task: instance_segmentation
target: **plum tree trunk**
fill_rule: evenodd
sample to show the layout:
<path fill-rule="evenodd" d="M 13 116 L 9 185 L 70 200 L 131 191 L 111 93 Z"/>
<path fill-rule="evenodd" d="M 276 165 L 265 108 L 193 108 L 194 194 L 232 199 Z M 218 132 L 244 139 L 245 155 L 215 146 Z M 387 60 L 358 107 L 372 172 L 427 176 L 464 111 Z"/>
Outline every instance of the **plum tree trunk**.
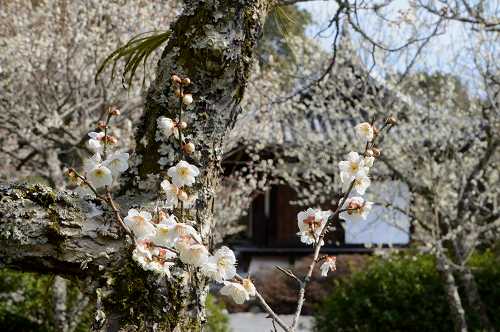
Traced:
<path fill-rule="evenodd" d="M 457 275 L 463 287 L 463 291 L 469 307 L 471 311 L 477 315 L 484 331 L 491 332 L 495 332 L 495 329 L 488 316 L 486 308 L 480 296 L 478 288 L 473 274 L 470 268 L 466 263 L 466 253 L 465 242 L 462 236 L 457 236 L 453 241 L 454 253 L 458 264 L 462 265 L 462 271 Z"/>
<path fill-rule="evenodd" d="M 208 289 L 206 280 L 195 269 L 184 273 L 174 270 L 172 279 L 167 279 L 144 271 L 131 260 L 132 245 L 116 224 L 109 208 L 97 200 L 83 200 L 70 193 L 57 193 L 43 186 L 10 185 L 0 187 L 0 255 L 2 263 L 19 269 L 54 273 L 79 281 L 96 303 L 97 310 L 93 329 L 101 331 L 201 331 L 205 320 L 204 303 Z M 163 178 L 166 170 L 176 162 L 175 155 L 164 151 L 176 148 L 156 140 L 156 120 L 161 115 L 175 118 L 178 107 L 170 78 L 172 74 L 190 78 L 193 83 L 189 88 L 195 100 L 182 117 L 189 124 L 184 133 L 195 145 L 197 150 L 188 161 L 200 168 L 201 172 L 195 188 L 198 195 L 192 214 L 186 216 L 201 234 L 205 244 L 210 247 L 213 222 L 213 204 L 221 170 L 220 165 L 224 137 L 240 112 L 239 104 L 245 90 L 257 40 L 260 36 L 265 18 L 274 1 L 263 0 L 213 0 L 198 1 L 186 1 L 185 9 L 171 29 L 171 34 L 157 67 L 156 78 L 149 90 L 143 115 L 136 134 L 136 153 L 129 171 L 125 176 L 126 184 L 116 199 L 123 215 L 132 206 L 146 206 L 152 202 L 157 183 Z"/>
<path fill-rule="evenodd" d="M 440 248 L 436 258 L 437 260 L 437 268 L 440 273 L 444 283 L 444 286 L 448 303 L 451 312 L 451 316 L 454 326 L 455 332 L 468 332 L 467 324 L 465 316 L 465 311 L 459 294 L 458 289 L 455 278 L 451 269 L 447 261 L 447 258 L 441 250 Z"/>

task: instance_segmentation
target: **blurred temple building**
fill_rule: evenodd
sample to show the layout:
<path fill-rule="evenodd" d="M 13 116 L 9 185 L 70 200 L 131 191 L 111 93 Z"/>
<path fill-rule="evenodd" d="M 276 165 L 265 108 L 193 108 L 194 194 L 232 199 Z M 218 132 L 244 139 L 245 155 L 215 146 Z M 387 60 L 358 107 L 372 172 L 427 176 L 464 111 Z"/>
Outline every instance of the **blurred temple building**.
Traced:
<path fill-rule="evenodd" d="M 370 117 L 391 114 L 397 115 L 410 104 L 409 99 L 394 92 L 384 84 L 383 80 L 374 77 L 356 57 L 351 45 L 344 36 L 333 71 L 318 85 L 297 93 L 290 101 L 248 110 L 238 119 L 232 132 L 232 150 L 226 164 L 241 165 L 251 157 L 244 150 L 255 145 L 261 146 L 258 153 L 265 159 L 284 159 L 291 168 L 296 168 L 295 173 L 300 174 L 300 160 L 289 153 L 297 146 L 311 147 L 311 153 L 318 149 L 332 147 L 332 161 L 330 168 L 333 176 L 338 170 L 337 164 L 353 147 L 344 142 L 355 142 L 353 127 L 359 122 L 370 121 Z M 245 237 L 233 242 L 232 247 L 239 254 L 240 267 L 243 271 L 258 269 L 259 263 L 271 259 L 275 263 L 279 261 L 291 263 L 302 256 L 311 254 L 311 247 L 299 242 L 296 214 L 306 208 L 293 203 L 299 199 L 296 189 L 282 181 L 254 198 L 245 220 L 247 227 Z M 374 206 L 366 222 L 355 224 L 341 222 L 343 226 L 329 232 L 322 252 L 332 254 L 370 254 L 377 248 L 407 247 L 411 238 L 411 225 L 405 214 L 409 198 L 409 191 L 403 184 L 390 180 L 374 181 L 368 190 L 391 204 Z M 335 201 L 337 193 L 331 192 L 331 201 Z M 336 208 L 326 203 L 321 208 Z M 227 166 L 225 172 L 230 172 L 231 167 Z"/>

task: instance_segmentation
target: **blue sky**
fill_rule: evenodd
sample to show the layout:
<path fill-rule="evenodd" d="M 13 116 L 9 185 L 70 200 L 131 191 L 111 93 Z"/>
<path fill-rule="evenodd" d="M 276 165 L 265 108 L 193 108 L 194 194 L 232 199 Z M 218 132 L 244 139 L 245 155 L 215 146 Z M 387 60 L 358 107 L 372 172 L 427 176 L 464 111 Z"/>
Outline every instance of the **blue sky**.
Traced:
<path fill-rule="evenodd" d="M 441 71 L 454 72 L 466 80 L 472 79 L 466 69 L 472 62 L 470 55 L 465 52 L 466 48 L 471 45 L 471 40 L 461 24 L 451 22 L 447 24 L 445 34 L 434 38 L 426 47 L 419 61 L 418 69 L 432 71 L 440 70 Z M 334 1 L 321 0 L 319 1 L 314 1 L 299 3 L 299 7 L 305 9 L 311 13 L 315 23 L 309 27 L 308 32 L 309 36 L 316 36 L 319 31 L 325 27 L 333 16 L 337 7 Z M 406 31 L 402 29 L 393 28 L 395 29 L 386 29 L 385 33 L 382 37 L 389 42 L 394 42 L 393 46 L 404 40 Z M 316 38 L 325 50 L 331 50 L 333 39 L 333 31 L 329 30 Z M 408 1 L 404 0 L 397 0 L 391 3 L 391 9 L 395 14 L 398 10 L 409 8 Z M 394 66 L 399 69 L 405 68 L 405 59 L 394 56 Z M 379 26 L 373 23 L 373 24 L 366 18 L 365 30 L 376 35 L 380 31 L 370 30 L 371 26 Z M 455 72 L 457 64 L 463 69 L 459 72 Z M 360 37 L 353 33 L 353 38 Z"/>

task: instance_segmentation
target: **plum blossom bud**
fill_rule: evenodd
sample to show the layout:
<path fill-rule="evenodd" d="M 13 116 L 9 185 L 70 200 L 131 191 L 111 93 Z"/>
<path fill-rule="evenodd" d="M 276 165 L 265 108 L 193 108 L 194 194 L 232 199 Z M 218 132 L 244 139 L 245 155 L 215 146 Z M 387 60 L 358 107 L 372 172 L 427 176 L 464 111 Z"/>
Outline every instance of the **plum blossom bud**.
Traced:
<path fill-rule="evenodd" d="M 183 121 L 181 121 L 178 126 L 182 129 L 186 129 L 187 127 L 187 123 Z"/>
<path fill-rule="evenodd" d="M 379 134 L 380 130 L 374 126 L 373 125 L 373 130 L 374 136 L 377 136 Z"/>
<path fill-rule="evenodd" d="M 161 223 L 162 222 L 166 221 L 168 218 L 167 214 L 164 211 L 160 210 L 158 214 L 158 219 L 157 221 Z"/>
<path fill-rule="evenodd" d="M 68 177 L 73 179 L 77 177 L 75 170 L 71 168 L 70 168 L 66 171 L 65 175 L 66 173 L 66 177 L 67 175 Z"/>
<path fill-rule="evenodd" d="M 183 146 L 184 151 L 188 154 L 190 154 L 194 152 L 195 150 L 195 145 L 191 142 L 188 143 Z"/>
<path fill-rule="evenodd" d="M 105 122 L 103 121 L 99 121 L 97 125 L 98 128 L 103 130 L 107 128 L 107 126 Z"/>
<path fill-rule="evenodd" d="M 188 196 L 186 192 L 182 190 L 179 190 L 178 195 L 177 193 L 178 199 L 180 199 L 182 201 L 186 201 L 188 198 Z"/>
<path fill-rule="evenodd" d="M 350 202 L 349 202 L 348 206 L 348 210 L 355 210 L 363 206 L 362 205 L 360 202 L 356 201 L 352 201 Z"/>
<path fill-rule="evenodd" d="M 113 108 L 110 108 L 109 113 L 111 116 L 119 116 L 121 113 L 119 109 L 115 107 L 111 107 Z"/>
<path fill-rule="evenodd" d="M 374 153 L 372 149 L 368 149 L 365 154 L 366 154 L 367 157 L 373 157 Z"/>
<path fill-rule="evenodd" d="M 193 102 L 193 98 L 191 94 L 186 94 L 183 96 L 183 100 L 182 100 L 185 105 L 188 106 Z"/>
<path fill-rule="evenodd" d="M 242 284 L 243 286 L 250 296 L 254 296 L 256 295 L 256 291 L 255 287 L 253 283 L 250 278 L 246 278 L 242 280 Z"/>
<path fill-rule="evenodd" d="M 377 158 L 381 155 L 381 150 L 378 148 L 372 148 L 373 154 L 374 157 Z"/>
<path fill-rule="evenodd" d="M 191 80 L 187 77 L 182 79 L 182 84 L 187 85 L 191 84 Z"/>
<path fill-rule="evenodd" d="M 175 95 L 178 97 L 182 97 L 183 95 L 182 91 L 178 88 L 175 90 Z"/>
<path fill-rule="evenodd" d="M 336 270 L 336 257 L 334 256 L 328 256 L 325 258 L 325 262 L 321 265 L 320 269 L 321 271 L 321 276 L 326 277 L 329 271 L 331 270 L 332 272 Z"/>
<path fill-rule="evenodd" d="M 106 143 L 112 144 L 116 144 L 118 143 L 118 139 L 113 136 L 109 135 L 105 135 L 107 136 L 103 137 L 103 141 Z"/>
<path fill-rule="evenodd" d="M 389 125 L 395 125 L 397 123 L 397 119 L 393 116 L 389 116 L 386 120 L 386 123 Z"/>
<path fill-rule="evenodd" d="M 180 83 L 182 82 L 179 76 L 178 76 L 174 74 L 174 75 L 171 76 L 171 80 L 175 83 L 181 84 Z"/>

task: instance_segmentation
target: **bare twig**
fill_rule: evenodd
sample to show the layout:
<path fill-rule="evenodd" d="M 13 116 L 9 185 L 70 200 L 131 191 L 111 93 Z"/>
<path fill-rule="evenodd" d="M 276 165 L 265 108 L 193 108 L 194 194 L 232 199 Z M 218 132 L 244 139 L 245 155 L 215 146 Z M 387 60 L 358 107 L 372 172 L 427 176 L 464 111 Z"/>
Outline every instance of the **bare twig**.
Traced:
<path fill-rule="evenodd" d="M 263 307 L 266 312 L 268 312 L 271 317 L 284 331 L 291 332 L 291 331 L 288 327 L 267 303 L 260 293 L 256 290 L 256 297 L 259 301 Z M 238 281 L 242 281 L 243 279 L 241 276 L 237 275 L 235 277 Z"/>
<path fill-rule="evenodd" d="M 107 201 L 112 209 L 118 222 L 125 231 L 128 234 L 132 236 L 132 232 L 130 230 L 125 224 L 120 214 L 120 212 L 117 208 L 115 203 L 109 190 L 106 187 L 106 197 Z"/>
<path fill-rule="evenodd" d="M 291 278 L 296 280 L 299 284 L 300 285 L 302 284 L 302 280 L 294 274 L 291 270 L 283 268 L 279 266 L 276 266 L 274 267 L 283 273 Z"/>

